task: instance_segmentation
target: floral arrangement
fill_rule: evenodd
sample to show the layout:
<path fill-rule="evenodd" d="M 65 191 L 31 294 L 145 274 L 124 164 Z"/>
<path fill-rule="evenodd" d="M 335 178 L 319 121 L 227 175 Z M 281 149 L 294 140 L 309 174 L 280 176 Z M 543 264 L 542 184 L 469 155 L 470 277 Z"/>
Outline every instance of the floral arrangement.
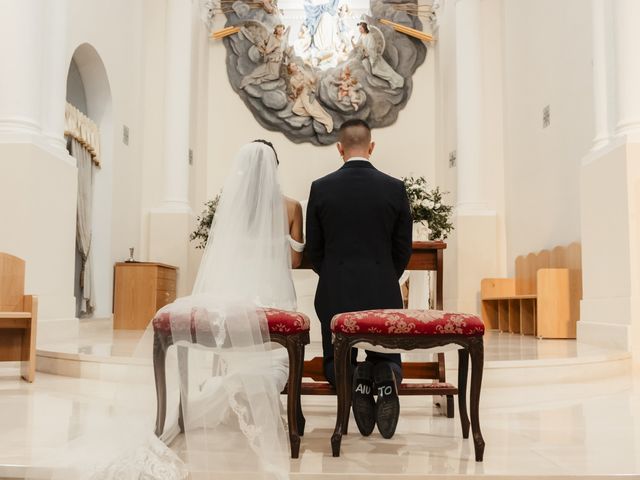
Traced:
<path fill-rule="evenodd" d="M 220 193 L 214 199 L 205 203 L 205 208 L 202 213 L 201 216 L 197 217 L 197 229 L 190 234 L 190 241 L 197 241 L 196 248 L 199 249 L 204 249 L 207 242 L 209 233 L 212 223 L 220 198 Z"/>
<path fill-rule="evenodd" d="M 403 179 L 410 205 L 413 222 L 427 226 L 430 231 L 428 240 L 445 240 L 454 227 L 450 220 L 453 207 L 443 203 L 443 197 L 448 192 L 441 192 L 439 188 L 429 189 L 426 179 L 422 177 L 405 177 Z M 211 226 L 220 198 L 220 193 L 214 199 L 205 203 L 205 207 L 201 215 L 197 217 L 197 227 L 190 235 L 190 241 L 197 241 L 196 248 L 201 249 L 205 248 Z"/>
<path fill-rule="evenodd" d="M 454 227 L 450 220 L 453 208 L 452 206 L 443 203 L 443 196 L 449 192 L 441 192 L 439 187 L 430 190 L 425 177 L 404 177 L 403 179 L 410 205 L 413 222 L 428 226 L 430 231 L 429 236 L 429 240 L 445 240 Z"/>

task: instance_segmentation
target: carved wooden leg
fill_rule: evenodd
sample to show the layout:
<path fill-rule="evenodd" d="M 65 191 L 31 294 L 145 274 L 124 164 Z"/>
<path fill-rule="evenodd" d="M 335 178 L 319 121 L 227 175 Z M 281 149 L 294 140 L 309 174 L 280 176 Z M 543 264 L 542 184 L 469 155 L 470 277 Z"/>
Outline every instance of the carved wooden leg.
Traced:
<path fill-rule="evenodd" d="M 298 427 L 298 418 L 301 413 L 300 398 L 302 371 L 304 360 L 304 348 L 299 335 L 287 337 L 287 347 L 289 358 L 289 370 L 287 407 L 288 419 L 288 425 L 291 449 L 291 458 L 299 458 L 300 437 Z"/>
<path fill-rule="evenodd" d="M 155 433 L 158 438 L 162 433 L 164 428 L 166 413 L 166 378 L 165 367 L 166 355 L 168 344 L 166 337 L 157 331 L 154 334 L 153 357 L 154 371 L 157 399 L 157 409 Z"/>
<path fill-rule="evenodd" d="M 298 406 L 298 415 L 297 413 L 298 421 L 298 427 L 300 437 L 304 436 L 306 423 L 306 419 L 303 414 L 301 403 L 300 393 L 297 400 Z"/>
<path fill-rule="evenodd" d="M 180 399 L 178 423 L 181 433 L 185 433 L 184 420 L 186 416 L 186 411 L 188 404 L 188 354 L 189 356 L 188 347 L 182 346 L 178 346 L 177 348 L 179 375 L 180 373 Z"/>
<path fill-rule="evenodd" d="M 346 362 L 346 371 L 345 394 L 345 414 L 343 420 L 342 431 L 343 435 L 347 435 L 348 433 L 349 422 L 351 413 L 353 380 L 354 368 L 352 363 L 353 347 L 348 349 L 349 351 Z"/>
<path fill-rule="evenodd" d="M 479 419 L 479 403 L 483 371 L 484 354 L 483 349 L 483 339 L 480 337 L 471 342 L 469 348 L 472 366 L 471 379 L 470 399 L 471 421 L 471 425 L 475 449 L 475 457 L 478 462 L 482 461 L 485 444 L 481 433 Z"/>
<path fill-rule="evenodd" d="M 458 368 L 458 399 L 460 418 L 462 430 L 463 438 L 468 438 L 470 425 L 467 410 L 467 397 L 466 393 L 467 389 L 469 355 L 468 349 L 465 348 L 458 350 L 459 363 Z"/>
<path fill-rule="evenodd" d="M 305 344 L 309 342 L 308 335 L 307 333 L 307 338 L 305 338 L 300 342 L 300 346 L 301 354 L 299 359 L 300 363 L 299 371 L 300 371 L 298 388 L 297 401 L 298 410 L 297 414 L 298 424 L 298 432 L 301 437 L 304 436 L 305 428 L 306 424 L 306 420 L 303 414 L 301 399 L 301 394 L 302 374 L 304 370 Z"/>
<path fill-rule="evenodd" d="M 345 430 L 345 418 L 348 422 L 348 411 L 350 407 L 350 396 L 348 391 L 349 385 L 348 371 L 350 358 L 350 347 L 347 337 L 339 333 L 335 335 L 334 344 L 334 363 L 336 371 L 337 411 L 336 423 L 334 432 L 331 439 L 332 451 L 333 457 L 339 457 L 342 435 Z"/>
<path fill-rule="evenodd" d="M 447 395 L 446 398 L 446 413 L 448 418 L 454 418 L 454 399 L 453 395 Z"/>

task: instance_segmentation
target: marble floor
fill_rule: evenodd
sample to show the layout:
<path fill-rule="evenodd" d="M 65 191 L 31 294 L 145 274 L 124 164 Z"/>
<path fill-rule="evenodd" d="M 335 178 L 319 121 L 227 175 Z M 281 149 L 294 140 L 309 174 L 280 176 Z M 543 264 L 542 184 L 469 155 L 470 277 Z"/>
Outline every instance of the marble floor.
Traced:
<path fill-rule="evenodd" d="M 600 349 L 568 340 L 540 340 L 530 337 L 488 332 L 485 342 L 485 380 L 482 391 L 480 419 L 486 447 L 483 463 L 474 462 L 472 440 L 462 440 L 458 418 L 450 419 L 443 416 L 430 397 L 401 397 L 401 416 L 395 437 L 386 441 L 376 431 L 368 438 L 360 437 L 352 418 L 349 436 L 344 437 L 341 458 L 332 458 L 329 440 L 335 420 L 335 397 L 302 397 L 307 427 L 301 446 L 301 458 L 291 461 L 292 479 L 318 480 L 326 478 L 347 479 L 386 479 L 449 478 L 476 476 L 484 478 L 612 478 L 620 475 L 640 478 L 640 367 L 633 368 L 628 354 Z M 73 431 L 102 417 L 110 408 L 122 374 L 105 375 L 105 370 L 94 371 L 83 367 L 69 370 L 69 362 L 101 368 L 119 366 L 130 372 L 135 365 L 146 378 L 152 375 L 145 345 L 139 346 L 140 336 L 129 332 L 113 332 L 106 321 L 83 325 L 73 338 L 50 338 L 38 345 L 38 365 L 57 374 L 38 372 L 35 383 L 29 384 L 18 379 L 16 365 L 0 364 L 0 478 L 21 478 L 33 460 L 50 450 L 55 442 L 65 438 Z M 144 398 L 146 420 L 152 423 L 155 413 L 153 387 L 150 383 Z M 320 354 L 318 344 L 310 345 L 307 358 Z M 448 368 L 455 368 L 456 355 L 448 354 Z M 180 454 L 182 448 L 179 436 L 171 446 Z M 415 353 L 407 356 L 408 360 L 424 359 L 425 354 Z"/>
<path fill-rule="evenodd" d="M 402 412 L 396 435 L 390 440 L 385 440 L 376 431 L 368 438 L 360 437 L 352 420 L 349 436 L 344 437 L 341 458 L 332 458 L 329 440 L 335 416 L 335 399 L 331 397 L 303 397 L 303 404 L 307 422 L 307 431 L 302 441 L 300 458 L 291 462 L 292 479 L 342 478 L 347 479 L 377 479 L 452 478 L 471 475 L 486 478 L 555 478 L 572 477 L 609 478 L 619 475 L 640 477 L 640 369 L 628 374 L 590 382 L 549 384 L 544 386 L 490 387 L 483 389 L 481 403 L 481 425 L 486 444 L 484 463 L 474 462 L 472 441 L 461 439 L 459 418 L 447 419 L 427 397 L 401 397 Z M 55 438 L 62 438 L 83 422 L 90 422 L 101 416 L 109 406 L 116 384 L 109 381 L 40 374 L 32 385 L 19 380 L 11 368 L 1 367 L 0 372 L 0 478 L 21 478 L 30 461 L 49 449 Z M 149 416 L 153 415 L 154 407 L 149 405 Z M 174 447 L 180 451 L 179 440 Z"/>

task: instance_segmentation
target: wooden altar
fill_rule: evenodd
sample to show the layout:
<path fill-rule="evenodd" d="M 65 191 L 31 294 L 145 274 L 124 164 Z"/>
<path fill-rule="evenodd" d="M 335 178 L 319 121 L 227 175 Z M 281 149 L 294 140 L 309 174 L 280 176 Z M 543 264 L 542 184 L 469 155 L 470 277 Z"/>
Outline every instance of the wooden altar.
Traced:
<path fill-rule="evenodd" d="M 458 389 L 453 385 L 446 383 L 444 353 L 438 353 L 438 360 L 431 362 L 403 362 L 403 375 L 405 379 L 418 380 L 431 380 L 427 383 L 406 382 L 399 386 L 399 395 L 425 395 L 446 396 L 446 413 L 448 417 L 453 417 L 453 395 L 458 394 Z M 431 241 L 427 242 L 413 242 L 413 252 L 406 270 L 436 272 L 436 280 L 435 305 L 437 310 L 443 310 L 443 253 L 447 246 L 446 242 L 438 241 Z M 320 356 L 304 362 L 303 378 L 312 378 L 312 382 L 302 382 L 301 395 L 332 395 L 336 393 L 335 388 L 326 381 L 323 371 L 323 362 Z M 311 264 L 308 258 L 304 257 L 300 269 L 312 269 Z"/>

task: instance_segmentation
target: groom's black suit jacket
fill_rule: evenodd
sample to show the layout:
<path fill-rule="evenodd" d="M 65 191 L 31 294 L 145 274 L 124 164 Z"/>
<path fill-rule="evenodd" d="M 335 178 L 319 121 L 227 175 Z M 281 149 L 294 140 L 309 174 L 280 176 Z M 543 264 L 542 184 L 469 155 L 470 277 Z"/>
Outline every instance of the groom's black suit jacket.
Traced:
<path fill-rule="evenodd" d="M 367 160 L 351 160 L 338 170 L 312 183 L 307 209 L 306 226 L 306 251 L 319 278 L 315 299 L 315 308 L 322 325 L 325 367 L 330 366 L 329 378 L 333 373 L 330 325 L 331 318 L 338 313 L 368 309 L 391 308 L 402 308 L 403 304 L 398 281 L 408 262 L 412 251 L 412 222 L 410 210 L 403 182 L 379 171 Z"/>

